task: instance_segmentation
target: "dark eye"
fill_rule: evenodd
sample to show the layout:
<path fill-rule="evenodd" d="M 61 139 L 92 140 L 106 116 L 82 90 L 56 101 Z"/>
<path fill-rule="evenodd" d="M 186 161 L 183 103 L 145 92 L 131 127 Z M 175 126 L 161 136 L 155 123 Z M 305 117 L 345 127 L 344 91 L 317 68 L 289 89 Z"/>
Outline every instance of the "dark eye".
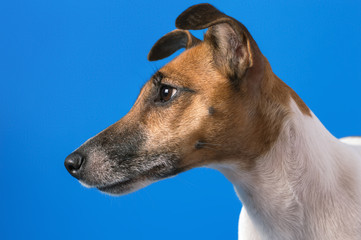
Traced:
<path fill-rule="evenodd" d="M 166 102 L 170 100 L 174 95 L 177 91 L 176 89 L 167 85 L 162 85 L 164 86 L 161 86 L 158 99 L 156 100 L 159 100 L 161 102 Z"/>

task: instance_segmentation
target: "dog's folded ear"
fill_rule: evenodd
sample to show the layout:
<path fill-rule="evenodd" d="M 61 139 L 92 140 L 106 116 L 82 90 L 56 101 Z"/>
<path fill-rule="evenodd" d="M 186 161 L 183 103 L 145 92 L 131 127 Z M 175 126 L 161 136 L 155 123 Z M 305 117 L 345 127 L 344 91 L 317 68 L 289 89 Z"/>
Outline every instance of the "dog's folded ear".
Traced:
<path fill-rule="evenodd" d="M 214 61 L 221 71 L 233 81 L 239 81 L 245 73 L 247 69 L 263 63 L 262 55 L 256 43 L 249 32 L 243 24 L 221 12 L 210 4 L 198 4 L 189 8 L 179 15 L 176 21 L 176 27 L 180 29 L 190 30 L 209 29 L 205 35 L 204 42 L 210 45 L 213 50 Z"/>
<path fill-rule="evenodd" d="M 186 29 L 199 30 L 204 29 L 219 23 L 226 22 L 230 22 L 230 17 L 221 12 L 210 4 L 204 3 L 206 4 L 198 4 L 190 7 L 183 12 L 177 17 L 176 22 L 176 27 L 180 29 Z"/>
<path fill-rule="evenodd" d="M 159 60 L 165 58 L 169 56 L 178 50 L 182 48 L 184 48 L 188 49 L 196 45 L 202 41 L 195 37 L 189 32 L 190 31 L 177 29 L 169 33 L 168 33 L 158 40 L 154 45 L 150 51 L 148 55 L 148 60 L 150 61 L 154 61 Z"/>

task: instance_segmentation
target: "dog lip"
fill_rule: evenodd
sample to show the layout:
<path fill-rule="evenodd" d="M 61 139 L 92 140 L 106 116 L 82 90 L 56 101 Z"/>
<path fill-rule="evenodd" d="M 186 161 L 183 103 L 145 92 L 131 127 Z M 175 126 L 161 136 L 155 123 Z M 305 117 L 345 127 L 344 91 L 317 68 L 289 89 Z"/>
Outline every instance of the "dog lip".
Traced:
<path fill-rule="evenodd" d="M 105 185 L 99 186 L 97 186 L 95 187 L 101 191 L 106 192 L 115 188 L 119 187 L 123 185 L 130 184 L 128 183 L 132 182 L 132 179 L 128 179 L 124 180 L 117 182 Z"/>
<path fill-rule="evenodd" d="M 79 180 L 80 184 L 85 187 L 87 188 L 91 188 L 94 186 L 89 185 L 83 181 L 81 180 Z"/>

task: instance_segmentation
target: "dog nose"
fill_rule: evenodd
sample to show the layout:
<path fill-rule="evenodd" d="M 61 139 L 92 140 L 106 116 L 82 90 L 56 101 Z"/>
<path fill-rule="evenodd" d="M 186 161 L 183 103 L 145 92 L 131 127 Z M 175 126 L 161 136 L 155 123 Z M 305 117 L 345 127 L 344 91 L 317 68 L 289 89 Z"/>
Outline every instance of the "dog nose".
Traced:
<path fill-rule="evenodd" d="M 64 164 L 66 168 L 71 175 L 76 178 L 79 178 L 80 172 L 81 167 L 84 162 L 85 158 L 79 153 L 75 152 L 71 154 L 65 159 L 65 160 Z"/>

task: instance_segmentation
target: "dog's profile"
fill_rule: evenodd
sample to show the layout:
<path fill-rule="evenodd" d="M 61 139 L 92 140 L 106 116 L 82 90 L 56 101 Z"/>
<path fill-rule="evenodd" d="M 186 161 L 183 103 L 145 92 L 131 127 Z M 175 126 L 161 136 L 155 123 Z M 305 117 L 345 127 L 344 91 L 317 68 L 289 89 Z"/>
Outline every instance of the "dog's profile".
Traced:
<path fill-rule="evenodd" d="M 329 133 L 297 94 L 273 73 L 269 63 L 244 25 L 208 4 L 199 4 L 189 8 L 176 19 L 177 29 L 167 34 L 155 43 L 148 56 L 149 61 L 158 60 L 169 56 L 180 48 L 187 48 L 184 52 L 160 69 L 143 87 L 133 107 L 127 115 L 117 122 L 86 142 L 66 158 L 65 165 L 70 174 L 78 179 L 82 184 L 110 194 L 119 195 L 135 191 L 154 182 L 177 174 L 192 168 L 204 166 L 219 170 L 232 182 L 243 205 L 239 223 L 239 239 L 305 239 L 309 240 L 324 239 L 361 239 L 361 137 L 350 137 L 338 140 Z M 188 30 L 208 29 L 202 41 L 196 38 Z"/>

